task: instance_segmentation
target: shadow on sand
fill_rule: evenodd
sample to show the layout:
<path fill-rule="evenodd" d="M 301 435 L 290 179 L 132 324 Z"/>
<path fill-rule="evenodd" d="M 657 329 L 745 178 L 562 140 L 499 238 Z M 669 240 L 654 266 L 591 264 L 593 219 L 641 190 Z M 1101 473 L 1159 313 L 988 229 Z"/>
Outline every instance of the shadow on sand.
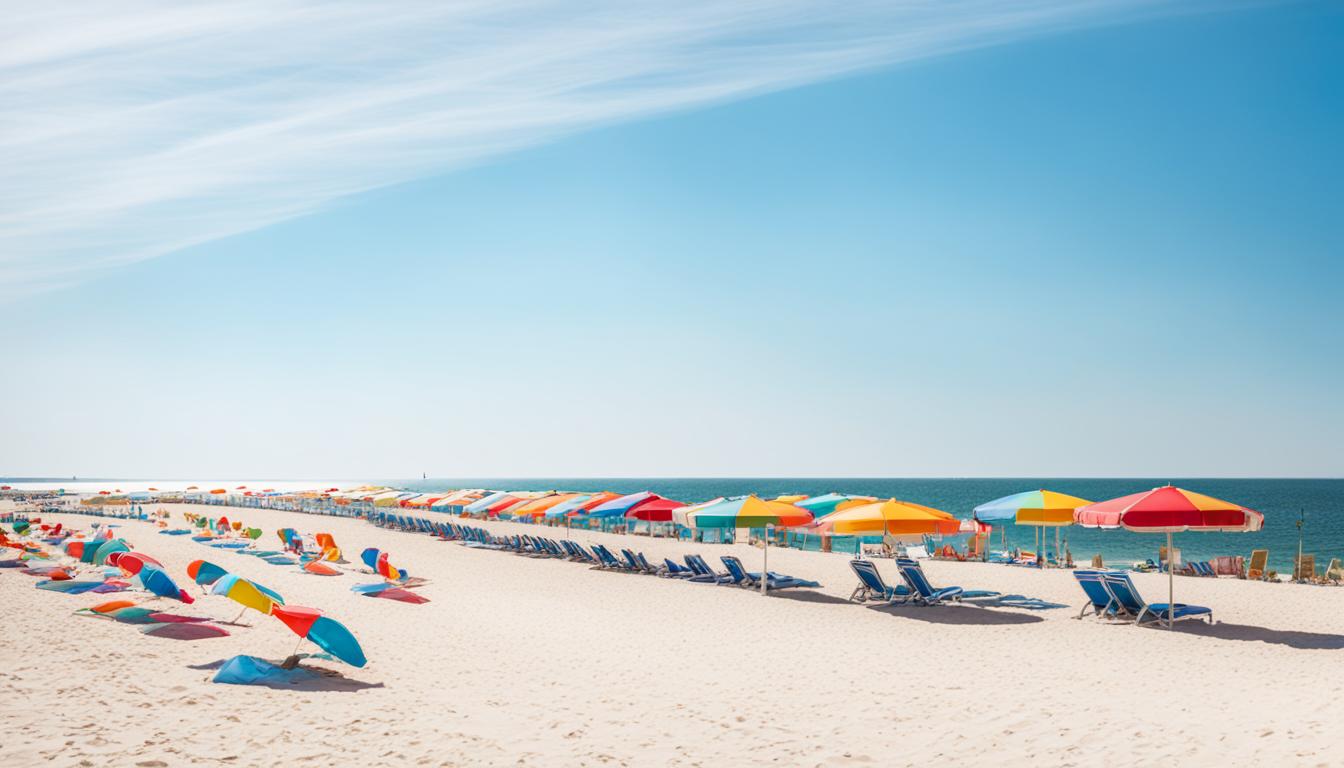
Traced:
<path fill-rule="evenodd" d="M 1187 621 L 1176 623 L 1173 631 L 1189 634 L 1226 640 L 1261 642 L 1287 646 L 1295 649 L 1310 650 L 1344 650 L 1344 635 L 1273 629 L 1249 625 L 1223 623 L 1209 624 L 1205 622 Z M 1167 631 L 1165 624 L 1151 623 L 1144 627 Z"/>
<path fill-rule="evenodd" d="M 1017 613 L 996 611 L 967 605 L 956 605 L 913 606 L 909 605 L 887 605 L 871 606 L 870 610 L 898 617 L 924 621 L 930 623 L 952 625 L 986 625 L 993 626 L 1034 624 L 1046 620 L 1041 617 Z"/>
<path fill-rule="evenodd" d="M 807 590 L 782 589 L 770 591 L 768 596 L 773 599 L 783 599 L 816 604 L 850 604 L 850 601 L 840 597 L 824 593 Z M 759 588 L 751 591 L 759 593 Z"/>
<path fill-rule="evenodd" d="M 368 689 L 386 687 L 383 683 L 370 683 L 349 678 L 336 671 L 318 667 L 302 666 L 298 667 L 311 675 L 282 683 L 259 682 L 254 685 L 273 689 L 304 692 L 355 692 Z M 209 663 L 197 665 L 187 665 L 190 669 L 206 671 L 218 670 L 227 660 L 221 659 Z"/>

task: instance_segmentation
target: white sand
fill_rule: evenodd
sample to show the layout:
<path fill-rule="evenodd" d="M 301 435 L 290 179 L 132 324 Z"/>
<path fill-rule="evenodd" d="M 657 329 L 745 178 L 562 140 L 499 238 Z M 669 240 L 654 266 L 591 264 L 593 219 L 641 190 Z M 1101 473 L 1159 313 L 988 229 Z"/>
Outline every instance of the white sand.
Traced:
<path fill-rule="evenodd" d="M 281 525 L 333 533 L 352 561 L 368 545 L 388 550 L 394 563 L 432 581 L 419 590 L 433 602 L 413 605 L 357 596 L 348 588 L 373 576 L 317 577 L 156 532 L 150 524 L 126 522 L 120 532 L 138 548 L 160 558 L 183 586 L 187 562 L 203 557 L 281 591 L 290 603 L 320 607 L 355 631 L 371 662 L 362 669 L 315 661 L 346 676 L 329 690 L 281 690 L 212 684 L 206 665 L 242 652 L 277 660 L 291 653 L 296 638 L 277 620 L 251 613 L 231 637 L 186 643 L 140 635 L 135 627 L 71 615 L 110 596 L 71 596 L 33 589 L 33 577 L 0 570 L 0 697 L 0 763 L 7 765 L 682 765 L 1084 765 L 1216 764 L 1325 765 L 1343 760 L 1344 737 L 1333 727 L 1344 683 L 1344 589 L 1178 577 L 1177 600 L 1214 607 L 1217 626 L 1187 622 L 1175 632 L 1073 619 L 1084 598 L 1069 574 L 991 565 L 931 562 L 925 566 L 934 583 L 993 589 L 1065 604 L 1059 609 L 867 607 L 844 602 L 855 583 L 844 556 L 771 549 L 770 568 L 823 582 L 823 589 L 762 597 L 748 590 L 597 571 L 574 563 L 477 550 L 351 520 L 254 510 L 229 510 L 230 517 L 266 529 L 268 545 Z M 699 551 L 712 562 L 730 550 L 757 570 L 760 550 L 576 532 L 577 539 L 634 545 L 651 556 Z M 235 604 L 211 596 L 178 610 L 231 618 Z M 1135 576 L 1148 600 L 1165 601 L 1165 576 Z M 54 514 L 46 518 L 85 528 L 92 518 Z M 500 533 L 536 528 L 490 522 Z"/>

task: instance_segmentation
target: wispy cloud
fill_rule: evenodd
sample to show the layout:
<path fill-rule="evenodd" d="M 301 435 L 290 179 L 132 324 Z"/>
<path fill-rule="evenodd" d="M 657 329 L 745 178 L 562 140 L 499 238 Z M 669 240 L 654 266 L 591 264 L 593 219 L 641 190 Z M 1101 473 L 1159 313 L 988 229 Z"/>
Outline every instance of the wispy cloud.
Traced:
<path fill-rule="evenodd" d="M 445 171 L 592 126 L 787 88 L 851 72 L 1077 26 L 1115 21 L 1170 6 L 1161 0 L 908 0 L 897 2 L 810 0 L 487 0 L 363 3 L 308 0 L 184 3 L 104 0 L 10 6 L 0 34 L 0 290 L 12 294 L 67 284 L 93 271 L 138 261 L 317 210 L 338 197 Z"/>

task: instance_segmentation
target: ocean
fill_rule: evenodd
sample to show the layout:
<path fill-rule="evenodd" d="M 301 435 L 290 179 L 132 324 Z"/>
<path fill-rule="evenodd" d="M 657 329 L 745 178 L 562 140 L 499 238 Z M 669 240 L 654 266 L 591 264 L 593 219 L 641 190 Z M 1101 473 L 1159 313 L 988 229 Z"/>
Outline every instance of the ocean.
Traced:
<path fill-rule="evenodd" d="M 1318 566 L 1323 568 L 1333 556 L 1344 559 L 1344 479 L 1203 479 L 1199 478 L 1099 479 L 1069 478 L 483 478 L 378 479 L 370 480 L 180 480 L 84 479 L 74 482 L 51 478 L 0 478 L 0 483 L 29 488 L 57 488 L 88 492 L 110 487 L 130 491 L 153 487 L 181 489 L 187 485 L 291 489 L 343 487 L 367 483 L 424 491 L 475 487 L 508 490 L 564 490 L 630 492 L 650 490 L 667 497 L 691 503 L 718 497 L 753 493 L 767 498 L 785 494 L 816 495 L 835 492 L 910 500 L 968 518 L 976 505 L 1019 491 L 1046 488 L 1097 501 L 1137 492 L 1169 483 L 1247 506 L 1266 514 L 1265 530 L 1248 534 L 1184 533 L 1175 537 L 1184 560 L 1207 559 L 1220 555 L 1248 555 L 1252 549 L 1269 549 L 1271 567 L 1289 573 L 1297 550 L 1299 514 L 1305 515 L 1302 533 L 1305 553 L 1316 555 Z M 1098 552 L 1112 565 L 1155 558 L 1165 536 L 1067 527 L 1061 531 L 1075 560 L 1085 563 Z M 1034 528 L 1006 526 L 1008 546 L 1032 547 Z M 997 548 L 1000 536 L 996 530 L 993 543 Z"/>

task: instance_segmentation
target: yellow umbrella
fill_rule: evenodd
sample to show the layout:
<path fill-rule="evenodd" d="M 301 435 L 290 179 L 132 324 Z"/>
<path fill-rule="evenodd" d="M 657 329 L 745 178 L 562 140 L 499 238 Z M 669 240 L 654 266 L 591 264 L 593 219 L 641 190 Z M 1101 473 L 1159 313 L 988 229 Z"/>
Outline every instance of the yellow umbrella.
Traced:
<path fill-rule="evenodd" d="M 960 520 L 947 512 L 915 503 L 892 498 L 884 501 L 856 500 L 840 504 L 836 511 L 820 521 L 819 527 L 827 528 L 832 534 L 841 535 L 874 534 L 878 533 L 896 536 L 910 536 L 928 534 L 957 534 L 960 527 Z"/>

